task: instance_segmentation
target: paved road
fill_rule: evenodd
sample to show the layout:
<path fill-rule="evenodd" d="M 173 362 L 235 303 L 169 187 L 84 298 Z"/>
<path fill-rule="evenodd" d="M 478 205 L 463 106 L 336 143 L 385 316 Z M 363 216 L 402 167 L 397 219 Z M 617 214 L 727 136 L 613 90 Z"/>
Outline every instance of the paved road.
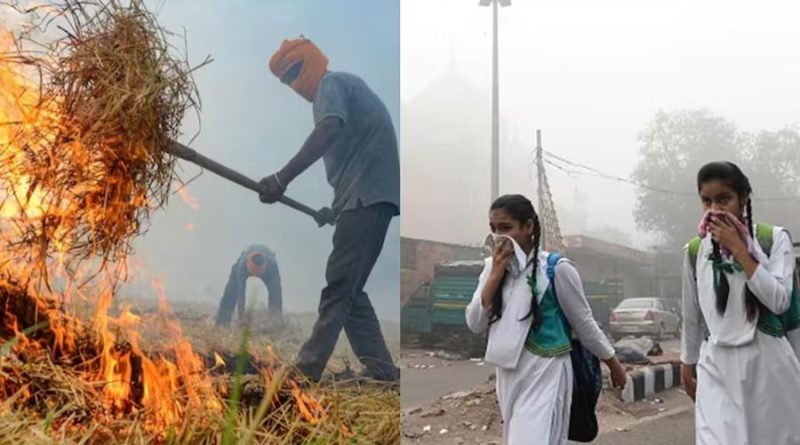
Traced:
<path fill-rule="evenodd" d="M 436 367 L 432 369 L 420 369 L 406 368 L 402 369 L 401 388 L 401 402 L 403 409 L 429 404 L 443 396 L 458 391 L 469 390 L 483 383 L 493 372 L 493 368 L 489 366 L 476 366 L 476 362 L 466 361 L 450 361 L 446 367 L 441 365 L 446 361 L 434 359 L 416 358 L 407 361 L 417 363 L 436 363 Z M 661 342 L 662 348 L 666 351 L 677 351 L 680 347 L 680 340 L 671 339 Z"/>
<path fill-rule="evenodd" d="M 401 379 L 401 404 L 403 409 L 426 405 L 435 401 L 443 396 L 457 391 L 470 390 L 483 383 L 494 372 L 494 368 L 490 366 L 477 366 L 475 362 L 465 361 L 453 361 L 446 367 L 438 367 L 431 369 L 403 369 Z"/>
<path fill-rule="evenodd" d="M 694 445 L 694 412 L 691 408 L 679 413 L 655 419 L 630 427 L 628 432 L 610 432 L 600 436 L 593 443 L 599 445 Z"/>

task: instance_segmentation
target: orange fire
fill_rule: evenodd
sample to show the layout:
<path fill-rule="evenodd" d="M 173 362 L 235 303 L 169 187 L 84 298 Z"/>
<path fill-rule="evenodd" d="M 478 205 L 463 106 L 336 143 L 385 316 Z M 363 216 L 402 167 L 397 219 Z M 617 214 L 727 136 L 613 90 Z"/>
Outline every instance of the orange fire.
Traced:
<path fill-rule="evenodd" d="M 3 62 L 0 66 L 0 224 L 0 286 L 8 278 L 20 283 L 36 306 L 36 310 L 48 315 L 49 325 L 47 329 L 53 336 L 52 344 L 43 345 L 23 334 L 14 313 L 5 313 L 0 320 L 9 326 L 18 341 L 14 347 L 19 352 L 45 347 L 54 355 L 75 353 L 78 333 L 82 328 L 78 319 L 68 315 L 70 303 L 77 296 L 96 305 L 92 318 L 92 330 L 99 356 L 94 370 L 86 374 L 84 378 L 102 383 L 102 395 L 111 413 L 118 415 L 142 410 L 149 426 L 157 430 L 177 422 L 188 409 L 222 410 L 222 404 L 200 359 L 183 335 L 179 324 L 170 314 L 163 285 L 154 283 L 160 302 L 160 310 L 153 323 L 164 332 L 167 345 L 157 358 L 149 357 L 142 349 L 138 332 L 145 320 L 124 307 L 116 318 L 111 316 L 113 298 L 119 282 L 127 277 L 128 267 L 139 273 L 142 268 L 140 260 L 124 258 L 117 266 L 104 264 L 92 271 L 71 270 L 68 274 L 63 266 L 71 239 L 58 231 L 47 232 L 48 218 L 68 219 L 75 202 L 65 198 L 63 206 L 45 205 L 41 197 L 46 193 L 67 193 L 71 190 L 49 190 L 46 184 L 33 184 L 28 173 L 38 166 L 28 156 L 30 148 L 16 145 L 19 131 L 35 133 L 41 128 L 44 138 L 50 137 L 47 133 L 59 120 L 55 104 L 41 102 L 37 96 L 38 87 L 17 70 L 19 65 Z M 54 257 L 24 247 L 19 241 L 31 235 L 33 226 L 35 235 L 55 246 L 58 253 Z M 0 37 L 0 52 L 12 53 L 13 36 L 4 32 Z M 110 214 L 99 210 L 110 203 L 82 202 L 86 208 L 98 207 L 98 217 Z M 179 194 L 189 206 L 196 209 L 198 203 L 183 189 Z M 46 258 L 47 264 L 31 264 L 36 258 Z M 69 154 L 80 160 L 80 146 Z M 95 223 L 102 225 L 104 220 L 98 219 Z M 78 182 L 77 187 L 89 186 Z"/>
<path fill-rule="evenodd" d="M 7 280 L 21 287 L 34 303 L 36 314 L 42 314 L 49 323 L 46 329 L 53 337 L 47 342 L 33 340 L 33 335 L 24 333 L 17 316 L 0 306 L 0 329 L 5 322 L 16 340 L 14 351 L 45 352 L 55 357 L 79 354 L 78 339 L 91 335 L 95 342 L 96 357 L 81 357 L 86 363 L 81 378 L 99 384 L 98 397 L 102 399 L 108 414 L 119 417 L 140 412 L 149 431 L 164 431 L 181 420 L 191 410 L 220 412 L 224 409 L 221 396 L 214 387 L 201 359 L 184 336 L 179 321 L 172 316 L 164 287 L 160 280 L 152 283 L 159 300 L 159 311 L 152 317 L 137 316 L 130 307 L 123 307 L 114 317 L 114 297 L 120 282 L 129 278 L 129 271 L 139 279 L 144 268 L 140 259 L 125 257 L 115 264 L 93 264 L 90 258 L 86 269 L 67 268 L 72 239 L 64 231 L 75 205 L 98 210 L 96 224 L 102 226 L 105 218 L 113 214 L 105 207 L 114 203 L 65 201 L 56 205 L 52 199 L 43 202 L 42 196 L 54 193 L 68 195 L 71 190 L 47 190 L 48 184 L 34 184 L 28 172 L 36 166 L 25 147 L 15 145 L 17 131 L 36 133 L 37 128 L 52 129 L 60 121 L 57 110 L 51 102 L 42 103 L 37 96 L 38 87 L 10 64 L 0 61 L 0 210 L 0 297 Z M 325 408 L 321 402 L 289 380 L 290 390 L 300 416 L 311 425 L 325 420 Z M 157 332 L 162 343 L 157 351 L 144 352 L 140 332 Z M 95 305 L 90 324 L 81 321 L 77 307 L 87 302 Z M 182 187 L 177 193 L 191 209 L 198 209 L 197 201 Z M 12 47 L 12 36 L 0 33 L 0 54 Z M 18 242 L 31 236 L 41 238 L 43 242 L 32 249 L 30 243 Z M 30 390 L 25 385 L 19 390 L 23 400 L 31 397 Z M 75 146 L 73 155 L 77 161 L 84 155 L 81 147 Z M 226 366 L 221 357 L 215 354 L 216 366 Z M 52 230 L 48 222 L 54 219 L 62 221 Z M 0 372 L 0 396 L 5 382 Z M 91 185 L 78 183 L 75 187 L 87 187 Z M 52 137 L 45 131 L 41 138 Z M 270 349 L 266 354 L 274 360 Z M 272 376 L 269 368 L 264 375 Z M 56 254 L 49 253 L 54 246 Z"/>
<path fill-rule="evenodd" d="M 295 398 L 298 409 L 303 418 L 309 423 L 313 425 L 323 420 L 325 412 L 323 406 L 312 396 L 302 391 L 295 381 L 290 381 L 293 397 Z"/>
<path fill-rule="evenodd" d="M 199 209 L 199 204 L 196 198 L 189 193 L 186 187 L 182 186 L 177 189 L 177 193 L 180 198 L 184 204 L 191 209 L 195 211 Z"/>

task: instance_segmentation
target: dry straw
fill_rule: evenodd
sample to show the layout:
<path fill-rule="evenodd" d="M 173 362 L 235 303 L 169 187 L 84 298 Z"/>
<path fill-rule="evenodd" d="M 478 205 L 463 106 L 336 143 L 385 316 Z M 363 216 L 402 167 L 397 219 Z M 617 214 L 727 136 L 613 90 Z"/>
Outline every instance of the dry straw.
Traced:
<path fill-rule="evenodd" d="M 15 127 L 0 156 L 0 180 L 17 195 L 9 197 L 29 206 L 33 195 L 40 213 L 30 212 L 17 218 L 18 246 L 29 248 L 26 254 L 42 264 L 56 254 L 76 261 L 99 257 L 105 260 L 119 260 L 129 253 L 132 238 L 146 230 L 152 211 L 166 203 L 175 174 L 176 160 L 164 150 L 180 135 L 180 124 L 187 112 L 199 108 L 199 96 L 191 74 L 196 68 L 178 56 L 170 41 L 172 34 L 160 27 L 154 14 L 139 0 L 49 2 L 30 9 L 8 4 L 25 16 L 32 26 L 14 36 L 15 50 L 2 56 L 1 64 L 13 65 L 39 89 L 35 103 L 20 104 L 21 120 L 7 123 Z"/>
<path fill-rule="evenodd" d="M 124 262 L 133 238 L 146 230 L 152 211 L 166 204 L 171 183 L 176 180 L 176 160 L 166 150 L 180 135 L 180 124 L 188 111 L 199 110 L 199 97 L 192 76 L 194 68 L 169 43 L 175 36 L 164 30 L 141 0 L 76 1 L 60 0 L 26 8 L 16 3 L 0 3 L 19 12 L 30 26 L 13 36 L 13 43 L 0 57 L 0 162 L 0 282 L 14 277 L 21 285 L 0 287 L 0 435 L 2 443 L 155 443 L 218 444 L 226 437 L 234 443 L 288 444 L 293 443 L 352 443 L 399 444 L 399 392 L 362 388 L 311 388 L 307 393 L 317 395 L 326 413 L 323 421 L 309 421 L 299 411 L 297 398 L 285 395 L 296 387 L 280 373 L 271 380 L 256 375 L 245 395 L 260 395 L 239 405 L 225 401 L 235 409 L 206 412 L 189 411 L 167 430 L 154 432 L 146 428 L 147 411 L 120 416 L 106 415 L 107 406 L 100 400 L 104 383 L 96 378 L 99 354 L 91 330 L 68 317 L 54 301 L 32 298 L 27 287 L 28 266 L 39 267 L 45 282 L 54 259 L 74 270 L 89 260 Z M 217 376 L 217 394 L 226 397 L 232 379 L 230 374 Z M 47 324 L 26 336 L 9 327 L 10 315 L 22 328 Z M 25 347 L 19 341 L 36 343 Z"/>

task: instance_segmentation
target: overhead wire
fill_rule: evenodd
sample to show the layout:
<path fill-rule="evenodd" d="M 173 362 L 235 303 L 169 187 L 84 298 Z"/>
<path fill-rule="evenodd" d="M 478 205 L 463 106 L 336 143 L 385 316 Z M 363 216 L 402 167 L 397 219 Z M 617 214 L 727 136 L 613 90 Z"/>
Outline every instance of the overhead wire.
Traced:
<path fill-rule="evenodd" d="M 543 150 L 543 162 L 567 174 L 572 177 L 578 176 L 599 178 L 626 184 L 660 193 L 682 196 L 686 196 L 697 197 L 696 193 L 674 190 L 653 186 L 634 180 L 613 175 L 602 171 L 598 169 L 557 155 L 547 150 Z M 800 202 L 800 196 L 766 197 L 753 196 L 754 201 L 779 201 Z"/>

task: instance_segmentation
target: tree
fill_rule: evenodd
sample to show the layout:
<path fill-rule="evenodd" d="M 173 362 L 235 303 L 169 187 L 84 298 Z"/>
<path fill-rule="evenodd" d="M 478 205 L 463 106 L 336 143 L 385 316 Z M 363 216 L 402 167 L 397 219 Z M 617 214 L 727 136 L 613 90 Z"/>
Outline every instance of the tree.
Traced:
<path fill-rule="evenodd" d="M 696 175 L 699 168 L 707 162 L 725 160 L 736 163 L 749 178 L 754 189 L 753 204 L 755 219 L 787 227 L 791 232 L 800 234 L 800 173 L 800 135 L 795 127 L 787 127 L 776 132 L 762 131 L 756 134 L 739 131 L 733 122 L 704 110 L 681 110 L 671 113 L 660 111 L 639 136 L 640 148 L 640 159 L 633 173 L 634 179 L 646 186 L 639 189 L 635 211 L 635 219 L 642 228 L 659 236 L 666 248 L 679 249 L 694 235 L 701 215 L 700 203 L 697 196 Z"/>

